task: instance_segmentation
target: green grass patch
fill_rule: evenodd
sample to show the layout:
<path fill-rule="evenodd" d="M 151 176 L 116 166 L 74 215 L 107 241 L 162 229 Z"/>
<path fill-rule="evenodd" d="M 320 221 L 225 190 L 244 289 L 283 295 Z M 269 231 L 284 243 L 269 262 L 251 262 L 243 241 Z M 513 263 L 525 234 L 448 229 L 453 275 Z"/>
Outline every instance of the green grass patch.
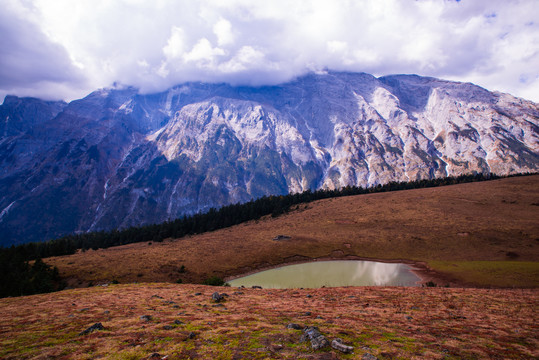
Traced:
<path fill-rule="evenodd" d="M 255 331 L 251 332 L 249 340 L 248 349 L 254 349 L 263 348 L 264 346 L 260 341 L 261 337 L 263 336 L 263 332 L 261 331 Z"/>
<path fill-rule="evenodd" d="M 165 338 L 160 338 L 153 341 L 155 345 L 156 344 L 160 344 L 169 342 L 175 340 L 171 337 L 163 337 Z"/>
<path fill-rule="evenodd" d="M 480 286 L 491 286 L 527 288 L 539 287 L 539 262 L 509 261 L 429 261 L 429 266 L 435 270 L 449 275 L 461 281 L 474 284 Z"/>
<path fill-rule="evenodd" d="M 382 337 L 387 341 L 397 342 L 402 343 L 408 343 L 412 342 L 412 343 L 416 341 L 415 339 L 396 335 L 396 334 L 388 332 L 386 332 L 382 334 Z"/>
<path fill-rule="evenodd" d="M 118 360 L 136 360 L 141 359 L 148 356 L 147 352 L 142 350 L 126 350 L 128 351 L 115 352 L 111 354 L 108 355 L 109 359 Z"/>

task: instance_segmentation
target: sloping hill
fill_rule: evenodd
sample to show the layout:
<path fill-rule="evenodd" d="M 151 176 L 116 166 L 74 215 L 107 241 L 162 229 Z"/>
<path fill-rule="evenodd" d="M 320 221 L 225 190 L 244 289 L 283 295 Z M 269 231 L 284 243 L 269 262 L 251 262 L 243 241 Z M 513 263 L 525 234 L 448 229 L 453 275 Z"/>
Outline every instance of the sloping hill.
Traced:
<path fill-rule="evenodd" d="M 415 264 L 425 280 L 432 279 L 439 284 L 514 287 L 539 287 L 539 175 L 443 187 L 364 195 L 324 200 L 300 206 L 288 214 L 275 218 L 270 217 L 214 232 L 156 243 L 140 243 L 46 259 L 47 263 L 57 266 L 62 276 L 70 279 L 70 285 L 79 286 L 116 281 L 120 283 L 166 281 L 200 282 L 212 276 L 224 278 L 286 263 L 322 258 L 364 258 L 388 261 L 403 260 Z M 274 237 L 281 234 L 291 236 L 288 240 L 274 241 Z"/>

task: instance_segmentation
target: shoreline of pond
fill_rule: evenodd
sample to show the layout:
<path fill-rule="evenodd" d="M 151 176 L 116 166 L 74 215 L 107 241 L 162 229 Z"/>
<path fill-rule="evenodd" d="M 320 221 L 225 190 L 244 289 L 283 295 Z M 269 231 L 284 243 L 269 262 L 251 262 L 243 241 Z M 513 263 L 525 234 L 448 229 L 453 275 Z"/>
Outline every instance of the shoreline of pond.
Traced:
<path fill-rule="evenodd" d="M 283 263 L 272 265 L 263 265 L 239 274 L 225 277 L 223 281 L 227 282 L 268 270 L 280 268 L 285 266 L 325 261 L 364 261 L 393 264 L 403 264 L 410 267 L 410 271 L 416 275 L 420 279 L 417 283 L 419 287 L 425 286 L 429 283 L 439 287 L 448 287 L 469 288 L 474 286 L 455 280 L 444 274 L 438 272 L 429 267 L 425 262 L 402 259 L 379 259 L 362 257 L 354 255 L 338 256 L 326 256 L 315 258 L 310 258 L 300 255 L 295 255 L 284 259 Z"/>

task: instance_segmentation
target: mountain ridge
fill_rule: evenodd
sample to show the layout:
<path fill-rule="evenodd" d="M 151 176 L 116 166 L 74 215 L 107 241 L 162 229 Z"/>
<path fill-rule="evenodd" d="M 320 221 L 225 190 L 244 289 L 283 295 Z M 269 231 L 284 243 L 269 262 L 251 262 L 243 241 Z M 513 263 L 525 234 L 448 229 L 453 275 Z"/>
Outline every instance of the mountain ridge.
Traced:
<path fill-rule="evenodd" d="M 459 83 L 413 75 L 393 75 L 377 78 L 369 74 L 329 72 L 325 74 L 308 74 L 283 85 L 259 87 L 236 87 L 225 84 L 186 83 L 157 94 L 139 94 L 135 88 L 101 89 L 70 103 L 34 101 L 41 118 L 32 113 L 19 117 L 32 123 L 21 130 L 7 132 L 10 119 L 16 111 L 9 107 L 16 99 L 11 97 L 0 108 L 0 194 L 0 231 L 4 234 L 4 244 L 48 239 L 72 232 L 115 228 L 159 222 L 218 206 L 245 201 L 265 195 L 276 195 L 320 188 L 339 188 L 347 185 L 370 186 L 391 181 L 402 181 L 478 172 L 503 175 L 521 172 L 536 172 L 539 168 L 539 108 L 535 103 L 506 94 L 494 93 L 469 83 Z M 23 104 L 31 100 L 16 98 Z"/>

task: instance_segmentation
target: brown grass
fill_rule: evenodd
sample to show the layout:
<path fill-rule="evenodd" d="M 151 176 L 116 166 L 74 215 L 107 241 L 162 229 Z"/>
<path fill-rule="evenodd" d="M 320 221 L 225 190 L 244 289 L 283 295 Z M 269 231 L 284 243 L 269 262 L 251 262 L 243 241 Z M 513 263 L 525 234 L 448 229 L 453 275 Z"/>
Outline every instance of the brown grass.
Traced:
<path fill-rule="evenodd" d="M 314 290 L 266 290 L 219 288 L 196 285 L 154 284 L 113 285 L 63 291 L 58 293 L 0 299 L 0 359 L 98 359 L 143 359 L 155 352 L 173 359 L 266 359 L 270 358 L 301 359 L 325 359 L 333 350 L 312 351 L 307 343 L 300 343 L 301 330 L 285 329 L 288 323 L 318 326 L 321 332 L 331 340 L 338 337 L 354 348 L 354 354 L 346 355 L 333 351 L 336 358 L 361 358 L 366 352 L 383 359 L 475 359 L 480 358 L 531 359 L 539 357 L 538 324 L 539 290 L 363 287 L 357 288 L 326 288 Z M 225 292 L 229 295 L 221 307 L 209 301 L 213 291 Z M 96 322 L 101 322 L 105 329 L 86 335 L 78 334 Z M 151 315 L 151 321 L 142 321 L 141 315 Z"/>
<path fill-rule="evenodd" d="M 180 278 L 185 282 L 199 282 L 213 275 L 223 278 L 285 263 L 322 258 L 346 258 L 357 257 L 389 261 L 402 260 L 426 264 L 437 272 L 423 271 L 424 276 L 434 278 L 437 282 L 461 285 L 539 287 L 539 253 L 539 176 L 529 176 L 435 188 L 404 191 L 323 200 L 306 205 L 301 205 L 285 216 L 264 219 L 209 233 L 147 245 L 147 242 L 47 259 L 47 263 L 58 266 L 62 276 L 69 278 L 72 286 L 82 286 L 116 280 L 121 283 L 152 281 L 174 282 Z M 272 241 L 279 233 L 291 236 L 290 240 Z M 517 270 L 519 275 L 510 285 L 505 279 Z M 469 266 L 463 274 L 461 264 L 475 261 L 477 266 Z M 187 268 L 186 274 L 178 272 L 182 264 Z"/>

